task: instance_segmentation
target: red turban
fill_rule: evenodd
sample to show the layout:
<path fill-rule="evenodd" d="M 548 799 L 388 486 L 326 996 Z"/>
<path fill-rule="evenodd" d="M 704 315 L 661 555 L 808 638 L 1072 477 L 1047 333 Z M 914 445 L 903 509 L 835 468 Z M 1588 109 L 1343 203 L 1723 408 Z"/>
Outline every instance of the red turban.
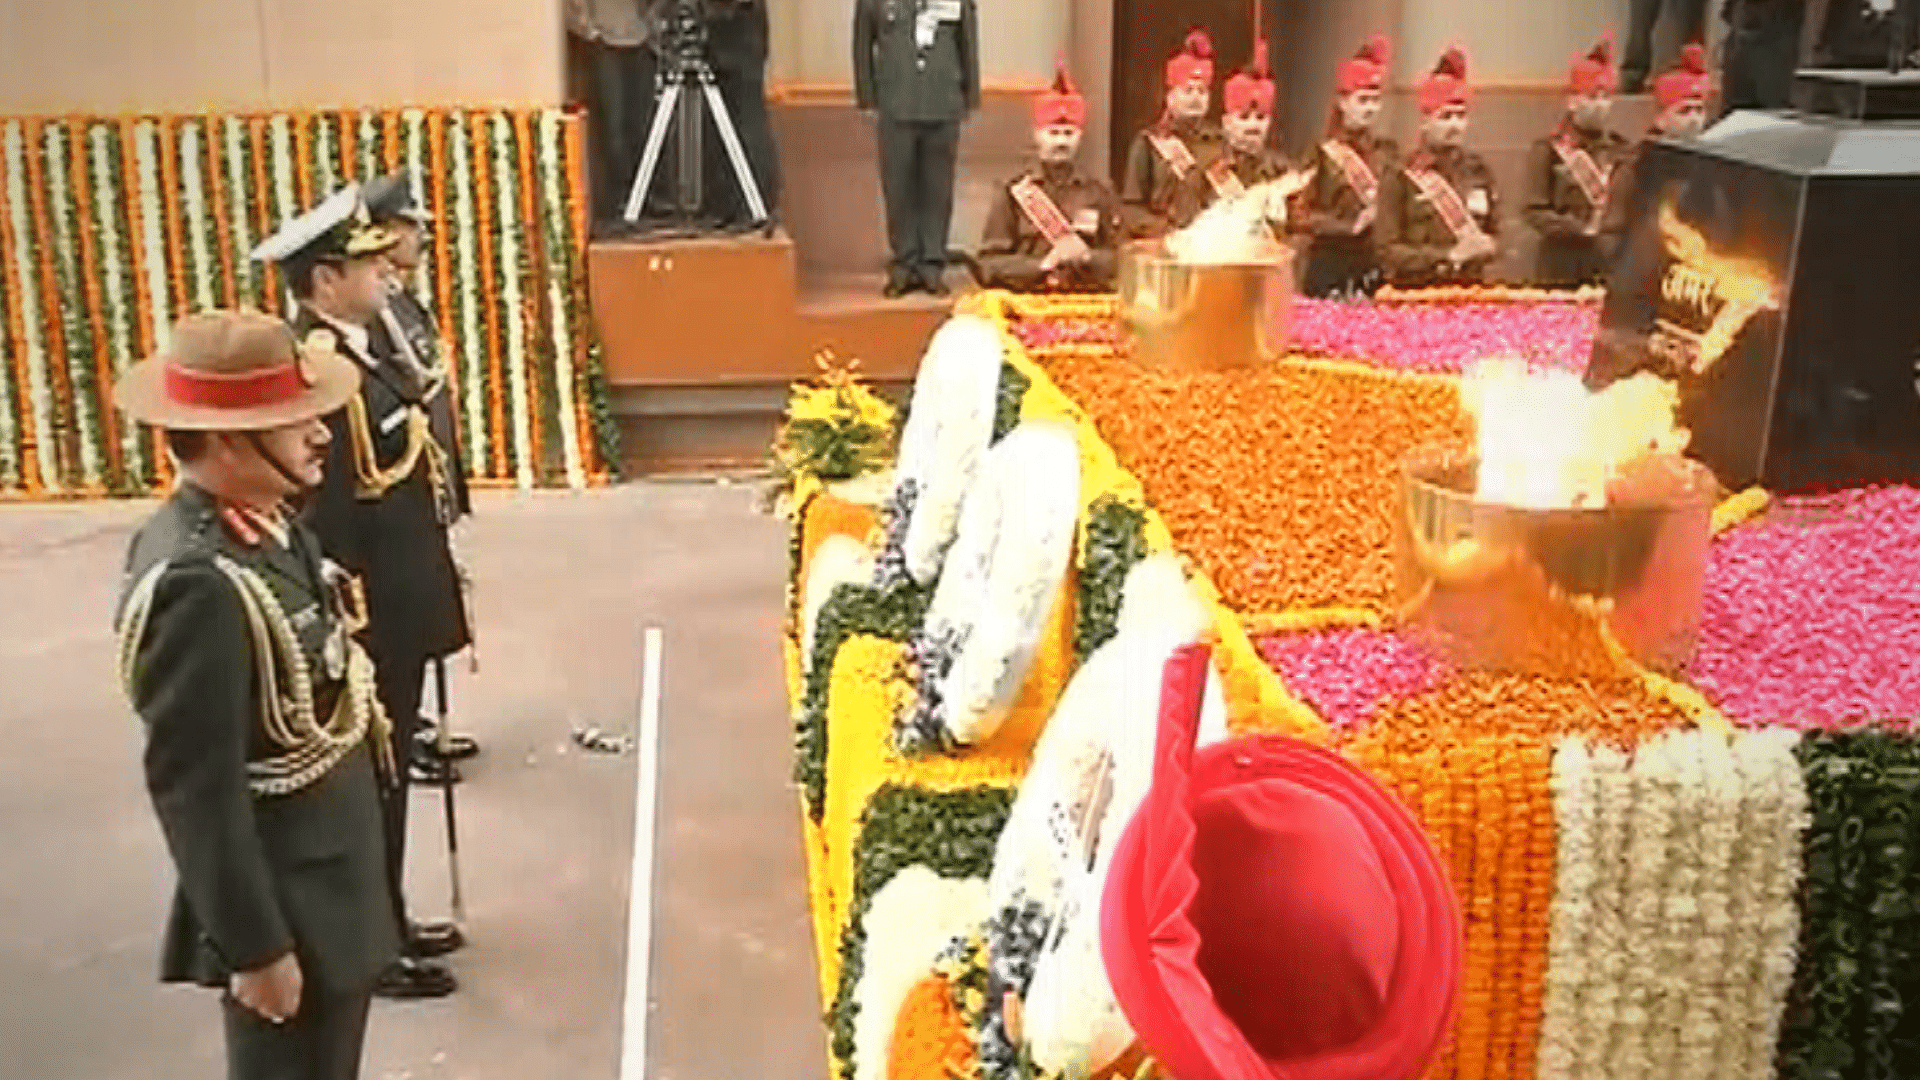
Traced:
<path fill-rule="evenodd" d="M 1390 45 L 1385 35 L 1375 35 L 1341 66 L 1338 77 L 1338 90 L 1342 95 L 1360 90 L 1378 90 L 1383 87 L 1390 58 Z"/>
<path fill-rule="evenodd" d="M 1224 89 L 1224 107 L 1227 114 L 1234 115 L 1254 112 L 1270 116 L 1274 108 L 1276 89 L 1270 75 L 1268 47 L 1264 40 L 1256 41 L 1252 62 L 1246 70 L 1237 73 L 1228 80 Z"/>
<path fill-rule="evenodd" d="M 1704 103 L 1711 90 L 1711 78 L 1707 69 L 1705 48 L 1697 42 L 1684 47 L 1680 64 L 1656 77 L 1654 81 L 1654 95 L 1659 110 L 1664 111 L 1686 101 L 1698 101 Z"/>
<path fill-rule="evenodd" d="M 1418 90 L 1419 106 L 1423 114 L 1430 114 L 1449 105 L 1467 106 L 1471 98 L 1471 90 L 1467 80 L 1467 63 L 1464 51 L 1459 46 L 1451 46 L 1441 57 L 1430 74 L 1421 83 Z"/>
<path fill-rule="evenodd" d="M 1033 102 L 1034 124 L 1037 129 L 1058 125 L 1084 126 L 1086 115 L 1086 103 L 1076 86 L 1063 60 L 1058 65 L 1052 86 L 1036 96 Z"/>
<path fill-rule="evenodd" d="M 1197 82 L 1211 87 L 1214 75 L 1213 48 L 1211 38 L 1203 28 L 1195 28 L 1186 38 L 1180 51 L 1175 53 L 1166 63 L 1165 72 L 1166 87 L 1170 89 L 1189 83 Z"/>
<path fill-rule="evenodd" d="M 1101 907 L 1102 952 L 1116 998 L 1152 1058 L 1183 1080 L 1417 1080 L 1443 1044 L 1453 1017 L 1461 975 L 1463 929 L 1456 895 L 1421 826 L 1395 798 L 1349 760 L 1309 744 L 1281 737 L 1242 737 L 1194 750 L 1209 657 L 1205 646 L 1187 646 L 1169 660 L 1164 679 L 1152 787 L 1119 841 Z"/>
<path fill-rule="evenodd" d="M 1610 39 L 1601 42 L 1572 66 L 1569 77 L 1569 87 L 1575 95 L 1588 95 L 1602 90 L 1611 91 L 1617 86 L 1617 70 L 1613 62 L 1613 47 Z"/>

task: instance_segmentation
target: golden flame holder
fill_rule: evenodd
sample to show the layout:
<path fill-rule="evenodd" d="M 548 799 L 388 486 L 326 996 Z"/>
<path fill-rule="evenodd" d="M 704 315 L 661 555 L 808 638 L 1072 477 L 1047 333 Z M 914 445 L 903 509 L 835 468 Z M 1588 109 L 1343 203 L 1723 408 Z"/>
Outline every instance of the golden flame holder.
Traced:
<path fill-rule="evenodd" d="M 1403 461 L 1396 512 L 1396 591 L 1401 610 L 1416 628 L 1433 632 L 1465 666 L 1548 673 L 1514 627 L 1513 583 L 1520 576 L 1546 584 L 1537 602 L 1563 605 L 1603 617 L 1616 640 L 1642 665 L 1673 675 L 1690 661 L 1698 643 L 1717 483 L 1704 465 L 1676 455 L 1648 455 L 1609 481 L 1606 507 L 1539 510 L 1482 501 L 1475 497 L 1479 461 L 1470 449 L 1425 446 Z"/>
<path fill-rule="evenodd" d="M 1162 241 L 1137 241 L 1121 249 L 1118 268 L 1118 311 L 1135 359 L 1144 366 L 1182 370 L 1224 370 L 1252 367 L 1287 352 L 1294 277 L 1292 252 L 1284 245 L 1272 242 L 1256 260 L 1225 263 L 1183 262 L 1170 255 Z"/>

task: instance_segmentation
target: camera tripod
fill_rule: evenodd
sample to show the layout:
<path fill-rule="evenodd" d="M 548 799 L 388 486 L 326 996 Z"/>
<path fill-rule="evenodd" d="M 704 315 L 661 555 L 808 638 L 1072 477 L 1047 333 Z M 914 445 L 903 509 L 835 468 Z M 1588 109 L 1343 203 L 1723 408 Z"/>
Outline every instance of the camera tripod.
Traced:
<path fill-rule="evenodd" d="M 712 69 L 705 57 L 706 29 L 697 0 L 669 0 L 673 7 L 661 22 L 665 70 L 656 91 L 656 109 L 644 146 L 641 161 L 626 202 L 623 217 L 630 225 L 638 222 L 655 181 L 669 128 L 676 134 L 677 167 L 675 208 L 682 223 L 690 224 L 699 214 L 705 191 L 702 163 L 704 118 L 711 114 L 736 181 L 747 205 L 752 227 L 765 227 L 770 216 Z"/>

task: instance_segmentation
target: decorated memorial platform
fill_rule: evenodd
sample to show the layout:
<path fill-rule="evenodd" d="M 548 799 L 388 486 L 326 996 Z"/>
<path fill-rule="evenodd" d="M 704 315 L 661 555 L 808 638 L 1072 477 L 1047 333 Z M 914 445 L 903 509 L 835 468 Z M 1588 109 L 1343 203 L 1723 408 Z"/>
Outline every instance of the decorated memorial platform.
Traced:
<path fill-rule="evenodd" d="M 1100 964 L 1100 906 L 1115 843 L 1150 782 L 1159 669 L 1182 644 L 1213 645 L 1200 742 L 1267 732 L 1324 744 L 1363 766 L 1414 814 L 1449 872 L 1465 921 L 1457 1016 L 1430 1077 L 1888 1077 L 1920 1075 L 1914 842 L 1920 799 L 1920 491 L 1890 486 L 1780 499 L 1758 490 L 1719 493 L 1687 664 L 1662 674 L 1638 662 L 1602 617 L 1576 605 L 1518 606 L 1526 620 L 1506 628 L 1539 663 L 1508 668 L 1464 662 L 1415 626 L 1395 578 L 1401 464 L 1421 447 L 1476 438 L 1467 366 L 1494 355 L 1579 374 L 1598 324 L 1598 296 L 1480 291 L 1380 296 L 1372 305 L 1294 301 L 1291 356 L 1239 371 L 1154 371 L 1129 358 L 1111 298 L 978 295 L 932 340 L 904 417 L 841 372 L 797 389 L 777 455 L 793 530 L 785 642 L 802 818 L 832 1075 L 843 1079 L 1154 1075 L 1153 1049 L 1137 1038 Z"/>

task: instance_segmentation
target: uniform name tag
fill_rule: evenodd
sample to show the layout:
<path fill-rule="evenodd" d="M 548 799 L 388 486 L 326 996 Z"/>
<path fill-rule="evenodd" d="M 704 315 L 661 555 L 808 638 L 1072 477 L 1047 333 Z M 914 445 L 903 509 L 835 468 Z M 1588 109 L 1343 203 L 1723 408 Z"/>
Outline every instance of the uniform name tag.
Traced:
<path fill-rule="evenodd" d="M 935 21 L 944 22 L 960 22 L 962 15 L 962 7 L 961 0 L 929 0 L 927 12 Z"/>
<path fill-rule="evenodd" d="M 407 406 L 401 406 L 383 417 L 378 426 L 382 435 L 390 434 L 401 426 L 407 420 L 408 410 Z"/>

